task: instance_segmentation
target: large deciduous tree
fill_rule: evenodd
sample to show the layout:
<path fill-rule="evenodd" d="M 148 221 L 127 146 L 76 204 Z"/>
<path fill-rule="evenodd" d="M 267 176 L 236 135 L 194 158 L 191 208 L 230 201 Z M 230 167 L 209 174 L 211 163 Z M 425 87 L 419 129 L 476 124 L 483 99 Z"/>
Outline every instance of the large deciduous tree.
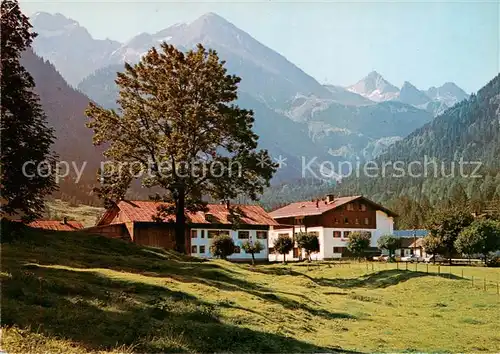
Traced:
<path fill-rule="evenodd" d="M 308 232 L 301 232 L 297 234 L 296 239 L 297 245 L 300 249 L 304 249 L 308 260 L 311 261 L 311 253 L 315 253 L 320 251 L 319 237 L 316 234 Z"/>
<path fill-rule="evenodd" d="M 101 173 L 101 185 L 97 192 L 108 202 L 115 202 L 123 198 L 131 182 L 142 174 L 141 182 L 144 187 L 158 187 L 162 192 L 156 194 L 155 199 L 167 202 L 166 206 L 160 207 L 157 215 L 159 219 L 175 213 L 176 245 L 178 251 L 184 252 L 185 210 L 196 211 L 204 209 L 203 196 L 210 196 L 215 199 L 227 201 L 241 195 L 246 195 L 255 200 L 269 182 L 276 168 L 266 151 L 257 149 L 258 136 L 252 131 L 254 119 L 252 111 L 240 108 L 232 103 L 237 97 L 237 89 L 240 78 L 227 74 L 224 65 L 214 50 L 207 50 L 201 45 L 185 53 L 163 42 L 159 51 L 153 48 L 134 66 L 126 64 L 124 73 L 119 73 L 116 82 L 119 87 L 118 111 L 104 109 L 92 103 L 85 113 L 92 121 L 87 125 L 94 130 L 94 144 L 109 144 L 104 156 L 109 159 Z"/>
<path fill-rule="evenodd" d="M 478 253 L 483 255 L 485 263 L 490 252 L 496 251 L 500 249 L 500 222 L 492 220 L 475 220 L 472 224 L 461 231 L 458 237 L 455 241 L 455 246 L 458 251 L 470 257 L 473 254 Z"/>
<path fill-rule="evenodd" d="M 293 249 L 294 245 L 293 240 L 286 234 L 279 234 L 277 238 L 273 240 L 273 246 L 276 253 L 284 255 L 283 256 L 283 263 L 286 263 L 286 254 L 290 252 Z"/>
<path fill-rule="evenodd" d="M 1 152 L 0 173 L 2 193 L 1 215 L 10 218 L 19 216 L 25 221 L 30 221 L 40 216 L 44 209 L 44 197 L 56 189 L 55 177 L 52 173 L 55 165 L 55 156 L 51 151 L 51 146 L 54 140 L 53 129 L 47 127 L 46 117 L 39 102 L 39 98 L 34 91 L 35 84 L 33 78 L 20 63 L 20 57 L 23 52 L 29 49 L 33 39 L 36 35 L 30 31 L 31 27 L 28 19 L 21 11 L 17 1 L 9 0 L 2 0 L 1 5 L 1 135 Z"/>
<path fill-rule="evenodd" d="M 458 208 L 442 209 L 435 213 L 428 223 L 428 228 L 432 237 L 437 237 L 447 254 L 450 264 L 452 263 L 451 259 L 454 251 L 455 251 L 455 241 L 461 231 L 472 223 L 474 218 L 468 210 L 465 210 Z"/>

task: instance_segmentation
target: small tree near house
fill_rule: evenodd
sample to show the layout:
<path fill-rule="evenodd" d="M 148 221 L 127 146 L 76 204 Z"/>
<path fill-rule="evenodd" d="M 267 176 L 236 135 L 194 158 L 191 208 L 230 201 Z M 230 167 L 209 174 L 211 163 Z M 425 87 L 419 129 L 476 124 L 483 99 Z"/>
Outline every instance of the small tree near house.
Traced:
<path fill-rule="evenodd" d="M 252 265 L 256 264 L 255 263 L 255 253 L 258 253 L 263 250 L 263 246 L 261 242 L 257 240 L 257 241 L 254 242 L 250 240 L 247 240 L 242 243 L 241 247 L 246 253 L 250 253 L 252 257 Z"/>
<path fill-rule="evenodd" d="M 305 250 L 307 259 L 311 262 L 311 253 L 314 253 L 319 252 L 320 248 L 319 239 L 317 235 L 312 233 L 300 232 L 296 237 L 296 241 L 299 248 Z"/>
<path fill-rule="evenodd" d="M 380 237 L 377 241 L 378 248 L 383 250 L 387 250 L 389 254 L 389 258 L 393 258 L 396 249 L 400 248 L 401 244 L 401 239 L 392 235 L 387 234 Z"/>
<path fill-rule="evenodd" d="M 285 234 L 281 234 L 274 240 L 273 245 L 274 248 L 276 253 L 284 255 L 283 256 L 283 263 L 286 263 L 286 254 L 290 252 L 293 248 L 293 242 L 291 238 L 287 235 Z"/>
<path fill-rule="evenodd" d="M 213 256 L 226 260 L 225 259 L 229 256 L 233 254 L 235 249 L 235 245 L 233 240 L 230 236 L 226 235 L 216 235 L 212 240 L 210 247 L 210 251 Z"/>
<path fill-rule="evenodd" d="M 348 243 L 347 248 L 356 258 L 360 259 L 363 255 L 365 251 L 369 248 L 370 244 L 370 234 L 366 233 L 358 232 L 354 232 L 350 234 Z"/>
<path fill-rule="evenodd" d="M 440 239 L 437 237 L 431 235 L 427 235 L 423 240 L 423 246 L 427 254 L 431 254 L 434 255 L 438 254 L 443 253 L 444 249 Z M 435 258 L 434 256 L 433 263 L 435 263 Z"/>
<path fill-rule="evenodd" d="M 462 230 L 470 225 L 473 221 L 473 217 L 469 211 L 456 208 L 447 209 L 441 210 L 434 214 L 428 224 L 428 228 L 431 236 L 438 238 L 447 255 L 450 266 L 452 262 L 452 256 L 455 250 L 455 241 Z"/>

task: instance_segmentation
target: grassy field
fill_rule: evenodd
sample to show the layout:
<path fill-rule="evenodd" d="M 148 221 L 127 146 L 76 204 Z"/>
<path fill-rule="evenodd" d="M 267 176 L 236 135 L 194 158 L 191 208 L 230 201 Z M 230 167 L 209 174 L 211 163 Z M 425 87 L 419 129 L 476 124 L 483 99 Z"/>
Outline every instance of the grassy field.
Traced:
<path fill-rule="evenodd" d="M 32 230 L 24 235 L 24 241 L 2 245 L 2 349 L 8 352 L 249 352 L 478 352 L 500 352 L 500 297 L 493 287 L 485 291 L 471 286 L 470 280 L 464 280 L 457 273 L 447 277 L 434 275 L 425 271 L 410 271 L 377 264 L 372 268 L 363 264 L 310 266 L 306 264 L 283 265 L 263 265 L 255 267 L 221 261 L 201 261 L 154 248 L 143 248 L 120 241 L 74 233 L 53 233 Z M 498 269 L 473 268 L 474 272 L 492 277 L 498 276 Z"/>
<path fill-rule="evenodd" d="M 80 221 L 85 227 L 89 227 L 95 225 L 98 216 L 99 216 L 103 213 L 105 209 L 100 207 L 94 207 L 86 205 L 71 205 L 70 203 L 66 202 L 56 199 L 46 203 L 46 209 L 45 218 L 50 219 L 62 220 L 63 217 L 66 216 L 72 220 Z"/>

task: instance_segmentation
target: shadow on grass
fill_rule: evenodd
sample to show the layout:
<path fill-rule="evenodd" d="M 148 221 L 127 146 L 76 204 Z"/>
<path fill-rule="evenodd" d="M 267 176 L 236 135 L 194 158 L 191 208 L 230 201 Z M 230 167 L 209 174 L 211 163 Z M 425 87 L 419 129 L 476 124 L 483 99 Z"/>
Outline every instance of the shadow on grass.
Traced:
<path fill-rule="evenodd" d="M 107 350 L 120 346 L 133 346 L 134 351 L 145 352 L 347 352 L 339 348 L 325 348 L 274 333 L 257 331 L 222 322 L 216 305 L 205 302 L 189 294 L 179 291 L 174 291 L 162 286 L 106 277 L 96 272 L 31 266 L 26 269 L 10 270 L 10 276 L 3 281 L 2 313 L 2 325 L 15 325 L 22 328 L 33 328 L 47 335 L 67 339 L 79 343 L 89 350 Z M 229 303 L 225 303 L 221 306 L 239 308 Z"/>
<path fill-rule="evenodd" d="M 282 335 L 275 331 L 270 319 L 256 309 L 246 309 L 233 303 L 211 304 L 184 292 L 168 289 L 168 284 L 148 284 L 144 282 L 108 277 L 92 268 L 103 268 L 121 272 L 144 275 L 151 277 L 168 277 L 184 282 L 204 284 L 219 289 L 245 292 L 288 309 L 296 309 L 325 318 L 352 318 L 349 314 L 335 313 L 311 307 L 309 302 L 302 303 L 280 294 L 299 295 L 285 292 L 273 294 L 271 289 L 244 280 L 239 272 L 229 269 L 222 263 L 207 262 L 160 249 L 142 247 L 122 241 L 73 232 L 64 233 L 28 229 L 21 240 L 2 245 L 2 325 L 32 328 L 45 334 L 75 341 L 91 351 L 110 349 L 125 345 L 134 347 L 134 351 L 147 352 L 346 352 L 340 348 L 323 348 Z M 222 322 L 219 313 L 221 307 L 248 311 L 264 317 L 270 324 L 267 331 L 257 331 Z"/>
<path fill-rule="evenodd" d="M 353 278 L 337 278 L 333 279 L 321 277 L 313 277 L 305 273 L 299 272 L 292 269 L 267 268 L 255 270 L 257 272 L 270 275 L 280 275 L 301 276 L 306 278 L 318 285 L 342 288 L 368 287 L 375 288 L 383 288 L 395 285 L 407 281 L 411 279 L 429 276 L 440 277 L 449 279 L 460 280 L 464 279 L 464 278 L 451 274 L 439 274 L 422 272 L 405 270 L 389 269 L 391 270 L 383 270 Z"/>

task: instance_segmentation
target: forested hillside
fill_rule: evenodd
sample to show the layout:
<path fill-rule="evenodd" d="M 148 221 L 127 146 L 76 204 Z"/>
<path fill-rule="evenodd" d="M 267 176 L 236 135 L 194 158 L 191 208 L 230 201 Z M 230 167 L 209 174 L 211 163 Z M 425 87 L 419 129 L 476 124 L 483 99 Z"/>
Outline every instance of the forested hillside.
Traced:
<path fill-rule="evenodd" d="M 380 202 L 398 205 L 403 209 L 412 208 L 416 210 L 413 214 L 424 213 L 428 206 L 443 203 L 464 203 L 479 211 L 487 205 L 498 203 L 500 196 L 500 75 L 498 75 L 476 94 L 450 108 L 431 122 L 418 129 L 406 138 L 390 147 L 387 152 L 375 160 L 378 166 L 388 163 L 392 163 L 386 171 L 384 176 L 373 178 L 366 177 L 357 178 L 351 177 L 344 180 L 339 187 L 339 193 L 352 193 L 368 195 Z M 392 167 L 395 161 L 400 161 L 405 168 L 404 175 Z"/>

